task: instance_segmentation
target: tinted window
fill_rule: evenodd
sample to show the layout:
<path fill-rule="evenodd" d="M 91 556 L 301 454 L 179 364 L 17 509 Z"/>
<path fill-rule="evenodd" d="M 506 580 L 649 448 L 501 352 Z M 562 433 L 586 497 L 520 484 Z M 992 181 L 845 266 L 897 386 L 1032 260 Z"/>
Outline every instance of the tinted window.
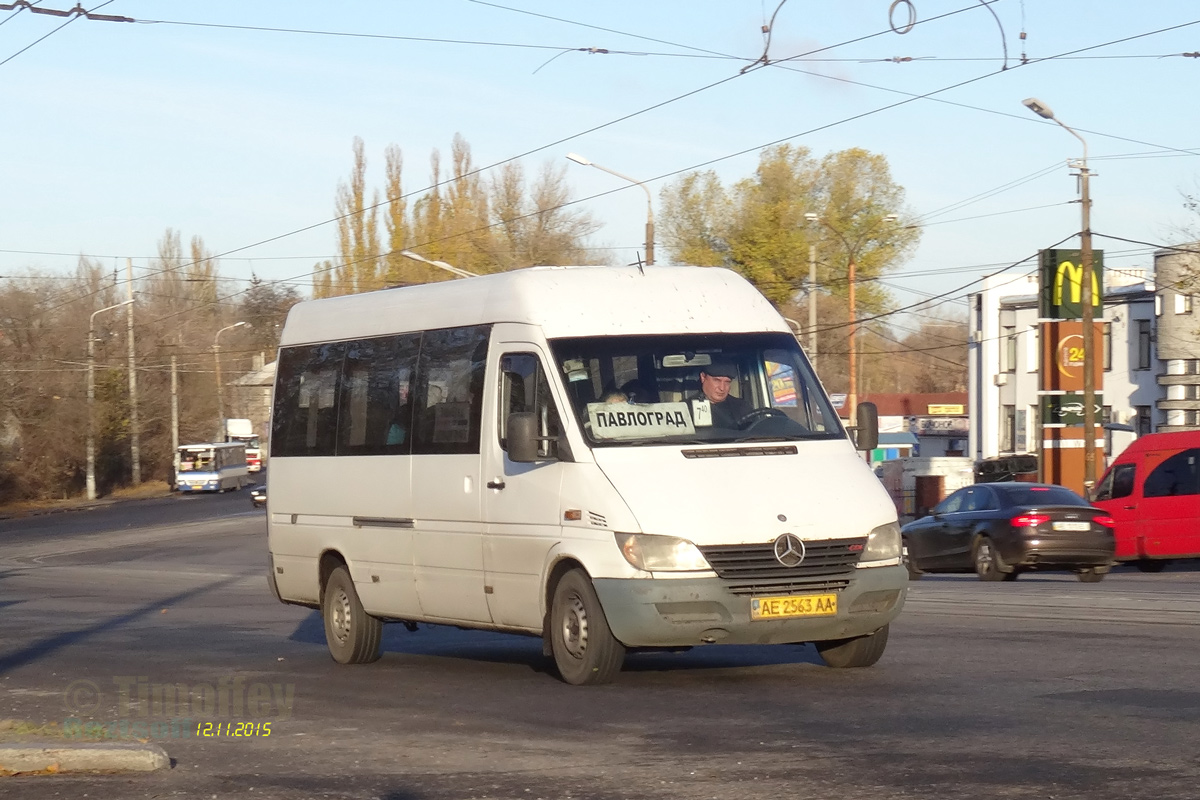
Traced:
<path fill-rule="evenodd" d="M 963 510 L 964 502 L 967 495 L 967 490 L 963 489 L 954 493 L 941 502 L 934 508 L 933 513 L 938 514 L 956 513 Z"/>
<path fill-rule="evenodd" d="M 1009 506 L 1026 506 L 1031 507 L 1040 506 L 1065 505 L 1086 506 L 1090 504 L 1073 491 L 1064 487 L 1054 486 L 1024 486 L 1017 484 L 1008 484 L 1001 486 L 997 485 L 992 487 Z"/>
<path fill-rule="evenodd" d="M 965 488 L 966 496 L 962 511 L 982 511 L 992 509 L 996 507 L 990 490 L 981 486 Z"/>
<path fill-rule="evenodd" d="M 1198 485 L 1197 463 L 1200 450 L 1190 449 L 1172 456 L 1158 466 L 1147 476 L 1143 488 L 1143 497 L 1154 497 L 1192 495 L 1200 493 L 1200 485 Z"/>
<path fill-rule="evenodd" d="M 285 348 L 280 351 L 272 423 L 271 456 L 334 456 L 337 428 L 337 408 L 336 399 L 338 378 L 345 349 L 344 343 L 326 344 Z"/>
<path fill-rule="evenodd" d="M 483 385 L 490 325 L 425 332 L 419 357 L 417 383 L 414 395 L 414 427 L 411 453 L 427 454 L 479 453 Z"/>
<path fill-rule="evenodd" d="M 411 441 L 412 419 L 411 389 L 414 382 L 421 337 L 420 333 L 351 342 L 346 345 L 340 392 L 339 428 L 337 450 L 338 455 L 408 454 Z"/>
<path fill-rule="evenodd" d="M 562 430 L 560 418 L 550 392 L 545 372 L 535 354 L 507 354 L 501 358 L 501 385 L 499 395 L 498 434 L 501 448 L 507 450 L 506 426 L 509 414 L 529 412 L 534 413 L 538 423 L 538 436 L 557 440 Z M 557 457 L 557 441 L 541 441 L 538 447 L 538 455 L 549 458 Z"/>

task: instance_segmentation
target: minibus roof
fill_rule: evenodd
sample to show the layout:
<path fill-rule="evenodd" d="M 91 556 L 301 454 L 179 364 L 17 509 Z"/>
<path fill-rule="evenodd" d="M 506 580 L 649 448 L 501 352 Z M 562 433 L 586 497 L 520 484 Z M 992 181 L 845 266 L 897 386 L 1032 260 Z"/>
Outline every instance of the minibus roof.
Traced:
<path fill-rule="evenodd" d="M 539 325 L 547 338 L 659 333 L 791 331 L 770 302 L 744 278 L 728 269 L 682 266 L 582 267 L 536 267 L 495 274 L 303 302 L 291 308 L 281 339 L 281 346 L 372 337 L 394 333 L 505 322 Z"/>
<path fill-rule="evenodd" d="M 1145 434 L 1135 439 L 1113 462 L 1133 460 L 1135 454 L 1151 451 L 1180 450 L 1200 447 L 1200 431 L 1193 430 L 1189 431 L 1177 431 Z"/>

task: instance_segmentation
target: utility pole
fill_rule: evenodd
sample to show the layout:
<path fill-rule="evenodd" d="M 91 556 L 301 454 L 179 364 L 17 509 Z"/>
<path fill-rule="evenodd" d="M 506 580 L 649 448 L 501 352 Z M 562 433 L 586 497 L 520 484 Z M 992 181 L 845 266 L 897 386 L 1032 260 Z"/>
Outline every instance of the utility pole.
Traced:
<path fill-rule="evenodd" d="M 816 247 L 815 242 L 809 244 L 809 286 L 808 309 L 809 345 L 809 360 L 815 373 L 817 366 L 817 332 L 816 283 Z"/>
<path fill-rule="evenodd" d="M 179 461 L 179 422 L 178 389 L 177 355 L 172 352 L 171 359 L 171 426 L 173 461 L 173 467 L 172 474 L 173 478 L 178 475 Z"/>
<path fill-rule="evenodd" d="M 1081 187 L 1082 228 L 1081 233 L 1082 289 L 1081 293 L 1083 337 L 1083 351 L 1084 456 L 1084 487 L 1088 492 L 1094 487 L 1097 475 L 1096 465 L 1095 428 L 1095 381 L 1094 368 L 1095 360 L 1093 290 L 1094 274 L 1090 212 L 1089 169 L 1087 165 L 1087 147 L 1084 141 L 1084 158 L 1079 164 Z"/>
<path fill-rule="evenodd" d="M 137 396 L 136 363 L 135 364 L 136 351 L 134 335 L 134 318 L 133 301 L 134 297 L 132 265 L 132 259 L 127 259 L 128 299 L 127 317 L 128 361 L 130 404 L 130 424 L 132 483 L 134 487 L 141 484 L 140 450 L 140 431 Z"/>

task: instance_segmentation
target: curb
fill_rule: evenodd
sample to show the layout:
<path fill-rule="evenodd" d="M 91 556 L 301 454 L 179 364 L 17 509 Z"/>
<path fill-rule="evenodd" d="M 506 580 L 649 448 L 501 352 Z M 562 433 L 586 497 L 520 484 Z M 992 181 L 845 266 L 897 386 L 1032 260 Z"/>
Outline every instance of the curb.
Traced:
<path fill-rule="evenodd" d="M 147 744 L 84 744 L 69 746 L 46 744 L 27 745 L 0 745 L 0 773 L 55 773 L 98 771 L 124 771 L 149 772 L 170 767 L 171 759 L 160 746 Z"/>

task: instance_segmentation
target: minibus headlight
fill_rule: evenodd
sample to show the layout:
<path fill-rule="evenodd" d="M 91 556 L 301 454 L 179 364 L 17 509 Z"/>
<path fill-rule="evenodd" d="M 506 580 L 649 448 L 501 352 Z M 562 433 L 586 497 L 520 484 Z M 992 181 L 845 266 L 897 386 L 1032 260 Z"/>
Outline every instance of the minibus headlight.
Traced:
<path fill-rule="evenodd" d="M 878 561 L 899 558 L 901 549 L 901 536 L 899 522 L 890 522 L 875 528 L 870 532 L 866 546 L 859 561 Z"/>
<path fill-rule="evenodd" d="M 615 533 L 616 542 L 622 554 L 631 565 L 644 571 L 706 571 L 712 568 L 695 545 L 689 541 L 680 538 L 660 535 Z"/>

